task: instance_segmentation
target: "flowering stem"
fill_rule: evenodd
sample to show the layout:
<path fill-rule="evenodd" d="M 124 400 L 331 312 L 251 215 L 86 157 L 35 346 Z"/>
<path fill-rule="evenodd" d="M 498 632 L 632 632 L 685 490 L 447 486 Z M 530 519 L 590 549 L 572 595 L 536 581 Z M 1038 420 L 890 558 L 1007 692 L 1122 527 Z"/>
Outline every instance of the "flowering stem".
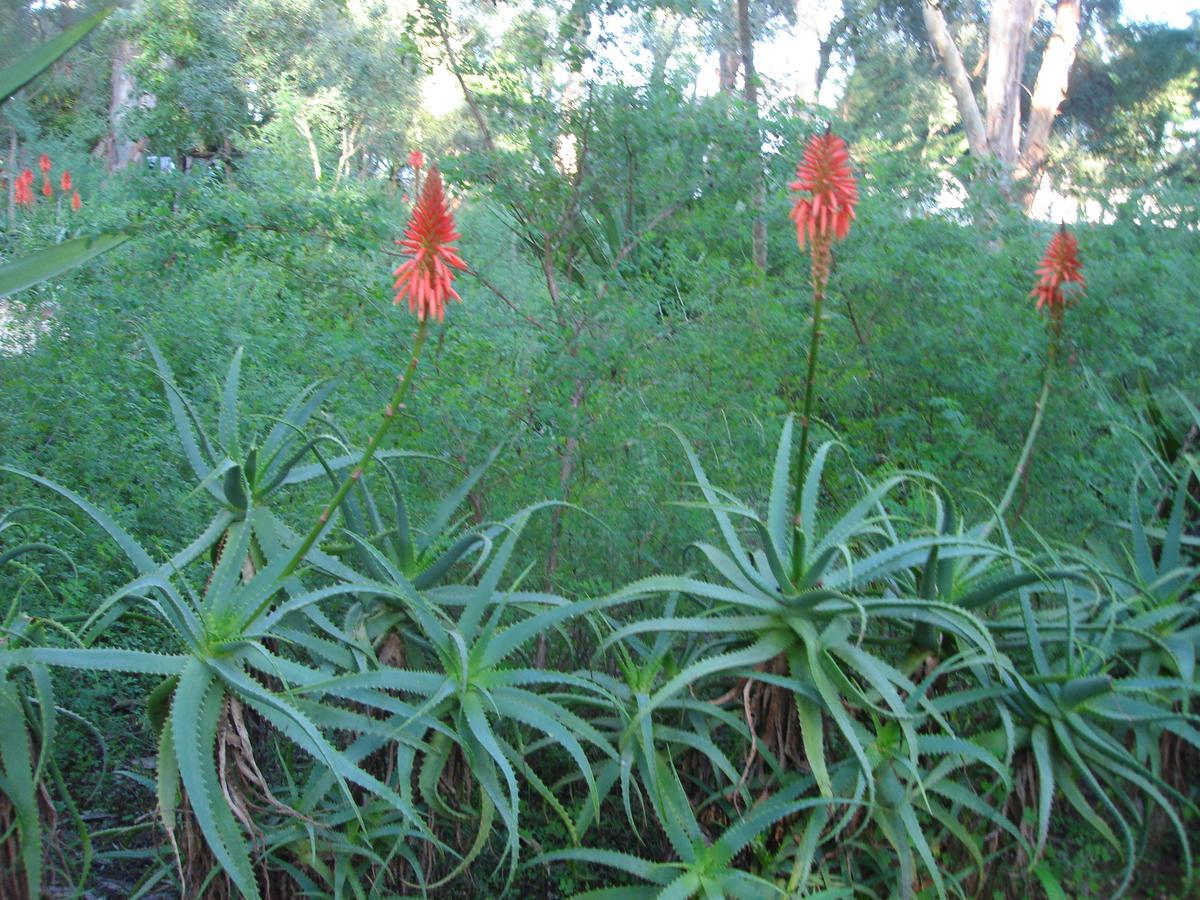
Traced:
<path fill-rule="evenodd" d="M 829 268 L 830 243 L 827 239 L 819 240 L 813 243 L 813 321 L 808 359 L 802 415 L 800 441 L 792 472 L 793 496 L 793 529 L 798 533 L 801 527 L 800 512 L 803 476 L 809 442 L 810 420 L 814 391 L 816 367 L 821 331 L 821 319 Z M 794 543 L 792 566 L 794 583 L 798 581 L 802 573 L 803 562 L 800 542 L 798 538 Z"/>
<path fill-rule="evenodd" d="M 358 464 L 346 477 L 286 566 L 280 577 L 286 577 L 294 572 L 320 535 L 330 518 L 337 510 L 353 486 L 361 477 L 370 463 L 376 450 L 389 430 L 397 414 L 402 407 L 418 363 L 420 352 L 427 335 L 428 318 L 422 318 L 419 323 L 410 361 L 398 384 L 389 404 L 385 409 L 382 421 L 366 447 Z"/>
<path fill-rule="evenodd" d="M 1027 470 L 1032 450 L 1042 422 L 1051 386 L 1053 367 L 1053 355 L 1046 367 L 1044 383 L 1035 407 L 1035 414 L 1010 481 L 993 517 L 980 535 L 980 540 L 986 540 L 995 526 L 1002 520 L 1015 495 L 1017 487 Z"/>

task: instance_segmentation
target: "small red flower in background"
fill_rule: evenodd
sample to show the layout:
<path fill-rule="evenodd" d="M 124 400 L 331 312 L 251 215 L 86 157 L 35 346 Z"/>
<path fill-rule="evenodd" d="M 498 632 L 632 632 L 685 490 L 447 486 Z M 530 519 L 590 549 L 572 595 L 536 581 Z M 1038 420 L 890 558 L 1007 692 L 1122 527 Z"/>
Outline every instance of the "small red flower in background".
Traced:
<path fill-rule="evenodd" d="M 1068 301 L 1063 292 L 1063 284 L 1078 284 L 1081 291 L 1086 285 L 1081 269 L 1081 263 L 1078 256 L 1078 242 L 1074 235 L 1063 225 L 1049 243 L 1037 272 L 1038 280 L 1029 296 L 1037 298 L 1037 310 L 1046 309 L 1053 315 L 1061 312 Z"/>
<path fill-rule="evenodd" d="M 440 173 L 435 165 L 430 170 L 420 197 L 405 232 L 405 239 L 396 241 L 410 258 L 394 271 L 396 296 L 393 303 L 398 304 L 407 297 L 410 309 L 422 321 L 431 316 L 441 322 L 444 318 L 444 307 L 448 297 L 461 302 L 461 298 L 452 286 L 455 275 L 453 269 L 467 269 L 452 243 L 460 238 L 447 205 Z"/>
<path fill-rule="evenodd" d="M 81 209 L 81 199 L 78 190 L 75 190 L 71 199 L 71 207 L 72 211 L 77 212 Z"/>
<path fill-rule="evenodd" d="M 850 157 L 845 140 L 827 131 L 810 139 L 796 171 L 796 180 L 789 185 L 792 190 L 806 194 L 795 201 L 790 217 L 796 223 L 799 246 L 804 248 L 806 240 L 813 241 L 826 238 L 843 239 L 848 233 L 859 197 L 856 180 L 850 166 Z"/>
<path fill-rule="evenodd" d="M 48 178 L 43 180 L 42 191 L 43 196 L 48 198 L 52 197 L 53 193 L 52 186 Z"/>
<path fill-rule="evenodd" d="M 71 176 L 68 170 L 63 170 L 60 180 L 60 187 L 63 192 L 70 192 L 72 189 L 72 181 Z"/>
<path fill-rule="evenodd" d="M 423 153 L 418 150 L 414 150 L 409 153 L 408 161 L 409 165 L 415 170 L 420 170 L 425 165 L 425 159 Z"/>
<path fill-rule="evenodd" d="M 47 154 L 44 153 L 40 155 L 38 163 L 40 169 L 43 174 L 48 174 L 52 166 L 50 158 Z"/>

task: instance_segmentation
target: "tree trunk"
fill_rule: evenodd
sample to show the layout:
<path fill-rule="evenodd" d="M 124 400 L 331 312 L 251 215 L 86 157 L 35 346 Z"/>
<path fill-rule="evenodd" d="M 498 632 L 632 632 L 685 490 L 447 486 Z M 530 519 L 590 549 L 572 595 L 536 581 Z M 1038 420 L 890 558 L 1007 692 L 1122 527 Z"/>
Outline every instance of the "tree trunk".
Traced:
<path fill-rule="evenodd" d="M 842 13 L 841 0 L 794 0 L 792 7 L 794 22 L 790 27 L 791 71 L 789 86 L 794 94 L 807 105 L 817 103 L 821 84 L 828 70 L 831 52 L 841 33 L 845 30 L 847 19 Z"/>
<path fill-rule="evenodd" d="M 652 64 L 649 82 L 650 87 L 661 87 L 665 82 L 667 65 L 679 43 L 680 32 L 685 21 L 683 16 L 675 13 L 659 12 L 654 14 L 651 52 Z"/>
<path fill-rule="evenodd" d="M 758 81 L 754 57 L 754 39 L 750 18 L 748 0 L 737 0 L 737 18 L 739 42 L 744 78 L 744 98 L 752 118 L 751 137 L 753 143 L 751 149 L 756 171 L 751 200 L 754 216 L 752 227 L 753 263 L 760 269 L 765 270 L 767 262 L 767 248 L 766 225 L 763 213 L 765 206 L 765 174 L 762 169 L 762 140 L 759 123 Z"/>
<path fill-rule="evenodd" d="M 738 73 L 740 69 L 740 58 L 737 50 L 731 47 L 723 47 L 718 50 L 719 80 L 719 92 L 726 95 L 732 95 L 736 89 Z"/>
<path fill-rule="evenodd" d="M 930 41 L 942 65 L 955 100 L 971 153 L 980 158 L 986 158 L 990 155 L 986 129 L 966 69 L 937 0 L 924 0 L 922 7 L 923 18 Z"/>
<path fill-rule="evenodd" d="M 315 181 L 320 182 L 322 178 L 322 170 L 319 152 L 309 123 L 304 116 L 297 114 L 293 119 L 301 136 L 305 138 L 309 151 Z"/>
<path fill-rule="evenodd" d="M 354 120 L 348 127 L 343 127 L 340 131 L 341 150 L 335 175 L 335 184 L 340 183 L 344 177 L 349 177 L 351 170 L 351 162 L 355 154 L 359 151 L 358 136 L 362 123 L 362 118 Z"/>
<path fill-rule="evenodd" d="M 1074 61 L 1080 37 L 1081 7 L 1080 0 L 1059 0 L 1056 6 L 1055 27 L 1044 52 L 1031 100 L 1031 107 L 1019 164 L 1016 173 L 1021 184 L 1020 199 L 1023 207 L 1028 213 L 1047 161 L 1049 138 L 1060 107 L 1067 94 L 1069 73 Z"/>
<path fill-rule="evenodd" d="M 112 65 L 110 106 L 109 111 L 109 131 L 97 146 L 94 152 L 105 160 L 110 172 L 120 171 L 139 158 L 145 145 L 145 140 L 132 142 L 124 132 L 124 122 L 129 110 L 135 105 L 135 83 L 127 68 L 138 53 L 130 40 L 122 38 L 115 45 Z"/>
<path fill-rule="evenodd" d="M 1025 61 L 1036 10 L 1035 0 L 994 0 L 989 23 L 988 58 L 985 86 L 985 102 L 987 118 L 987 142 L 993 154 L 1010 167 L 1017 163 L 1021 129 L 1020 103 Z"/>

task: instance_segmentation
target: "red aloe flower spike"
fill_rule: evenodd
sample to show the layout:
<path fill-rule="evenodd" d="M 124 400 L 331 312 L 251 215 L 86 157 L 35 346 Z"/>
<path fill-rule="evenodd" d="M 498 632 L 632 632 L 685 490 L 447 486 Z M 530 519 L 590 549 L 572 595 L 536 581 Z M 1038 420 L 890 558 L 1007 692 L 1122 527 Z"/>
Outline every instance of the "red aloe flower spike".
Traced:
<path fill-rule="evenodd" d="M 25 168 L 19 177 L 19 180 L 27 185 L 31 185 L 34 177 L 32 172 L 29 168 Z"/>
<path fill-rule="evenodd" d="M 440 173 L 435 165 L 430 170 L 421 194 L 405 232 L 405 238 L 396 242 L 410 258 L 394 271 L 396 296 L 393 303 L 398 304 L 407 296 L 410 308 L 422 322 L 428 317 L 443 321 L 445 304 L 448 297 L 461 302 L 461 298 L 452 286 L 455 276 L 452 269 L 466 270 L 467 266 L 458 255 L 457 248 L 452 244 L 460 238 L 446 200 Z"/>
<path fill-rule="evenodd" d="M 797 226 L 798 243 L 803 249 L 806 242 L 825 238 L 842 240 L 848 233 L 859 197 L 856 180 L 850 165 L 850 157 L 845 141 L 828 130 L 823 134 L 815 135 L 810 139 L 796 171 L 796 180 L 790 184 L 790 189 L 807 195 L 796 200 L 790 216 Z"/>
<path fill-rule="evenodd" d="M 50 158 L 47 154 L 44 153 L 40 155 L 38 163 L 40 169 L 43 174 L 48 174 L 50 171 L 52 166 Z"/>
<path fill-rule="evenodd" d="M 75 190 L 71 199 L 71 208 L 73 212 L 78 212 L 82 205 L 80 196 L 78 190 Z"/>
<path fill-rule="evenodd" d="M 72 181 L 70 173 L 68 170 L 63 170 L 60 180 L 60 187 L 63 192 L 70 192 L 72 189 Z"/>
<path fill-rule="evenodd" d="M 1038 310 L 1045 310 L 1053 316 L 1059 316 L 1068 302 L 1063 290 L 1063 285 L 1070 283 L 1079 285 L 1080 290 L 1086 287 L 1078 254 L 1078 243 L 1076 237 L 1063 224 L 1048 244 L 1040 266 L 1036 272 L 1038 279 L 1029 296 L 1038 298 L 1036 306 Z"/>
<path fill-rule="evenodd" d="M 408 157 L 408 162 L 411 168 L 415 170 L 419 170 L 424 167 L 425 159 L 423 153 L 419 150 L 412 150 Z"/>
<path fill-rule="evenodd" d="M 44 197 L 50 198 L 53 194 L 53 188 L 48 178 L 44 178 L 41 191 Z"/>

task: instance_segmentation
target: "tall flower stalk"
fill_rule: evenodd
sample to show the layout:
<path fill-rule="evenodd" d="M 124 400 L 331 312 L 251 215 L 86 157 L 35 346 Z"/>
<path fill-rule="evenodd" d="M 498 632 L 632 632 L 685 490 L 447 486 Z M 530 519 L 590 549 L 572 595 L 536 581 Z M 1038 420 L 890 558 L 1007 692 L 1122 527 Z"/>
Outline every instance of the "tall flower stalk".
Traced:
<path fill-rule="evenodd" d="M 462 300 L 452 286 L 455 277 L 453 270 L 466 268 L 452 243 L 460 238 L 448 207 L 440 174 L 436 166 L 431 169 L 405 232 L 405 239 L 395 241 L 409 258 L 395 270 L 395 305 L 408 298 L 410 310 L 417 315 L 418 325 L 410 359 L 382 416 L 382 420 L 364 450 L 358 464 L 345 478 L 291 558 L 283 573 L 285 577 L 295 571 L 352 488 L 361 478 L 404 404 L 417 368 L 421 351 L 427 336 L 430 317 L 443 321 L 446 299 Z"/>
<path fill-rule="evenodd" d="M 796 225 L 799 247 L 810 249 L 813 313 L 802 413 L 799 447 L 795 458 L 792 477 L 794 501 L 793 516 L 799 516 L 802 479 L 808 448 L 817 359 L 821 335 L 822 311 L 832 263 L 832 243 L 847 236 L 859 197 L 855 177 L 850 166 L 850 157 L 845 141 L 827 129 L 825 133 L 813 136 L 809 141 L 790 188 L 800 193 L 789 216 Z M 795 576 L 799 577 L 800 553 L 794 557 Z"/>
<path fill-rule="evenodd" d="M 1027 471 L 1034 445 L 1042 424 L 1049 397 L 1053 375 L 1061 348 L 1065 310 L 1086 285 L 1079 256 L 1077 239 L 1063 224 L 1048 244 L 1040 265 L 1036 272 L 1037 280 L 1029 296 L 1037 298 L 1036 308 L 1047 315 L 1048 347 L 1042 388 L 1036 403 L 1034 416 L 1011 478 L 998 505 L 994 516 L 983 532 L 985 537 L 1003 517 L 1015 496 L 1017 488 Z M 1063 288 L 1071 284 L 1074 294 L 1069 295 Z"/>

